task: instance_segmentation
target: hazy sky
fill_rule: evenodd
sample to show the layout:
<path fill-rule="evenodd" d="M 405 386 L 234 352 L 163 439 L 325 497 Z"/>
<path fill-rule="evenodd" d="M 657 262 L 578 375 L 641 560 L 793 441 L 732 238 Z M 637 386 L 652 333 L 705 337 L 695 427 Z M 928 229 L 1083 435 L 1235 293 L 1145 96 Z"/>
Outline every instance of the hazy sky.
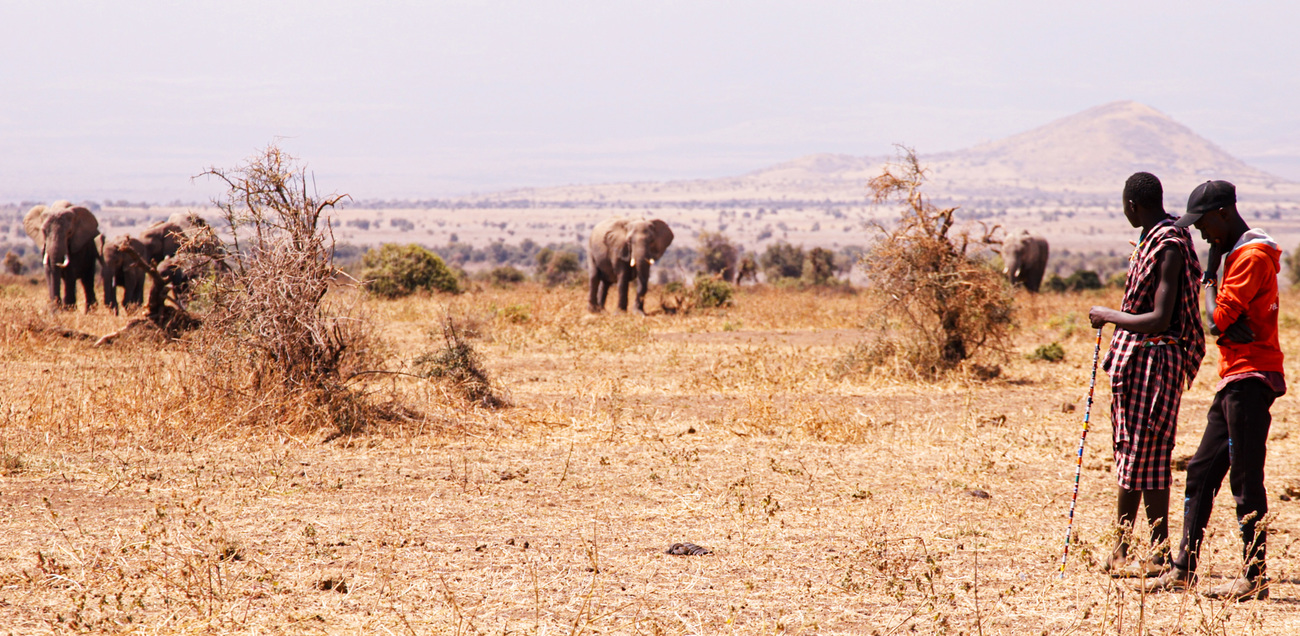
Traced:
<path fill-rule="evenodd" d="M 205 200 L 214 188 L 188 179 L 209 165 L 232 166 L 273 140 L 309 163 L 323 190 L 348 192 L 359 198 L 435 197 L 520 186 L 733 175 L 819 151 L 881 156 L 903 142 L 923 153 L 953 150 L 1022 131 L 1102 103 L 1129 98 L 1153 106 L 1257 167 L 1300 181 L 1300 5 L 1294 2 L 846 2 L 616 2 L 194 1 L 83 2 L 0 0 L 0 201 L 73 199 Z"/>

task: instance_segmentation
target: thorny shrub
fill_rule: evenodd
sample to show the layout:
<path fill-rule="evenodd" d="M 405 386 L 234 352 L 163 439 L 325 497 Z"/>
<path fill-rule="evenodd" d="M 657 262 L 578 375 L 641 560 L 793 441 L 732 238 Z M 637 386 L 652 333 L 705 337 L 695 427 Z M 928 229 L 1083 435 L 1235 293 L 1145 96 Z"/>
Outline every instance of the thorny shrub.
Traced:
<path fill-rule="evenodd" d="M 697 252 L 696 263 L 706 274 L 720 274 L 723 280 L 730 282 L 736 280 L 737 268 L 743 248 L 735 244 L 726 235 L 720 232 L 700 232 L 697 236 Z"/>
<path fill-rule="evenodd" d="M 478 353 L 472 346 L 462 329 L 449 314 L 443 321 L 442 330 L 443 344 L 438 350 L 421 355 L 414 360 L 413 365 L 419 376 L 446 382 L 462 397 L 469 402 L 488 408 L 498 408 L 509 406 L 509 401 L 495 389 Z"/>
<path fill-rule="evenodd" d="M 213 167 L 203 174 L 224 182 L 229 192 L 216 203 L 228 227 L 230 275 L 219 278 L 211 291 L 212 304 L 201 333 L 193 340 L 208 362 L 200 385 L 246 402 L 251 395 L 263 403 L 261 418 L 293 419 L 311 427 L 327 423 L 352 428 L 362 405 L 346 383 L 355 373 L 374 368 L 380 360 L 379 341 L 371 322 L 359 315 L 359 298 L 326 297 L 338 272 L 331 262 L 334 243 L 326 212 L 347 195 L 318 196 L 304 168 L 273 144 L 241 166 L 228 170 Z"/>
<path fill-rule="evenodd" d="M 927 174 L 912 149 L 904 148 L 899 163 L 887 165 L 880 175 L 872 179 L 868 186 L 876 204 L 898 199 L 904 203 L 900 220 L 891 228 L 875 225 L 881 236 L 860 261 L 871 280 L 869 287 L 878 296 L 881 315 L 897 320 L 903 350 L 911 351 L 911 363 L 918 375 L 929 376 L 953 369 L 982 350 L 1005 352 L 1013 326 L 1013 294 L 1005 279 L 988 264 L 988 248 L 998 243 L 992 236 L 999 228 L 983 226 L 981 234 L 972 234 L 969 228 L 954 228 L 954 208 L 937 208 L 921 191 Z"/>

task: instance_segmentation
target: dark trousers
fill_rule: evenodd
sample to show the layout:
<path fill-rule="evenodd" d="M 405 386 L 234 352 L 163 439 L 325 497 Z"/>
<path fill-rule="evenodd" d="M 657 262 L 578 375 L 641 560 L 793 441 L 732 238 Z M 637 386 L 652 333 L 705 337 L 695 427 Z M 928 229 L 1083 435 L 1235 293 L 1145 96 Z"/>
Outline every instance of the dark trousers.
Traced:
<path fill-rule="evenodd" d="M 1265 446 L 1271 424 L 1270 408 L 1277 395 L 1262 379 L 1244 379 L 1229 384 L 1217 393 L 1208 415 L 1207 427 L 1199 447 L 1188 464 L 1182 542 L 1174 566 L 1192 572 L 1197 569 L 1199 552 L 1214 500 L 1227 474 L 1236 506 L 1236 514 L 1240 524 L 1246 578 L 1254 579 L 1264 574 L 1266 533 L 1256 531 L 1256 525 L 1268 511 L 1267 498 L 1264 486 Z"/>

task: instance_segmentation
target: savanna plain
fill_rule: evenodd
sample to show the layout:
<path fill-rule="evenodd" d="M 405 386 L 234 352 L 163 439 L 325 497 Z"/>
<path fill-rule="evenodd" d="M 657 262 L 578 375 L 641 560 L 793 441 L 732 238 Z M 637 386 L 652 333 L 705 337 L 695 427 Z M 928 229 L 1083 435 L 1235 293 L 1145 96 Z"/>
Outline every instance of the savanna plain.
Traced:
<path fill-rule="evenodd" d="M 1275 403 L 1268 466 L 1271 600 L 1234 604 L 1190 594 L 1142 595 L 1132 580 L 1113 580 L 1099 570 L 1109 548 L 1114 498 L 1107 381 L 1099 377 L 1066 576 L 1059 573 L 1095 339 L 1085 315 L 1092 304 L 1119 305 L 1119 290 L 1017 296 L 1015 342 L 994 378 L 960 370 L 937 380 L 916 378 L 905 369 L 858 364 L 871 307 L 863 294 L 742 286 L 732 307 L 665 315 L 651 291 L 647 316 L 588 313 L 582 287 L 482 287 L 460 295 L 358 300 L 363 313 L 378 324 L 390 370 L 438 347 L 449 318 L 471 344 L 509 406 L 487 409 L 433 380 L 390 372 L 353 379 L 359 390 L 402 397 L 391 419 L 346 429 L 248 424 L 264 405 L 255 398 L 212 403 L 186 345 L 136 334 L 98 348 L 75 334 L 104 335 L 128 321 L 105 311 L 48 313 L 42 285 L 6 277 L 0 298 L 0 469 L 0 634 L 91 633 L 178 634 L 832 634 L 1300 634 L 1300 410 L 1290 395 Z M 1213 515 L 1202 586 L 1236 575 L 1239 547 L 1226 486 Z M 1218 356 L 1212 345 L 1194 386 L 1184 397 L 1175 459 L 1192 454 L 1213 393 Z M 1284 290 L 1282 337 L 1289 379 L 1300 378 L 1300 294 Z M 1027 354 L 1055 341 L 1065 350 L 1061 362 L 1031 360 Z M 680 556 L 665 551 L 681 541 L 706 547 L 712 554 Z"/>

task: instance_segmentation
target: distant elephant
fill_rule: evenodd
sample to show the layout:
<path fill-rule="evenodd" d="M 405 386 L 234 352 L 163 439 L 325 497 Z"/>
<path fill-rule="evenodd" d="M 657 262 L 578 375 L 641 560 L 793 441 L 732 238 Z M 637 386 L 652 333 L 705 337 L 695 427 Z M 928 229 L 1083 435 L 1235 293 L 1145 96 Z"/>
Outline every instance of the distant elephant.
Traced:
<path fill-rule="evenodd" d="M 48 292 L 52 303 L 63 308 L 76 308 L 76 283 L 80 280 L 86 299 L 88 311 L 96 302 L 94 283 L 95 268 L 99 255 L 95 241 L 99 233 L 98 220 L 88 209 L 65 201 L 57 201 L 49 206 L 37 205 L 25 215 L 23 224 L 26 232 L 41 249 Z"/>
<path fill-rule="evenodd" d="M 158 265 L 157 270 L 162 277 L 175 291 L 179 298 L 183 298 L 188 295 L 191 282 L 203 278 L 211 276 L 216 272 L 227 271 L 224 261 L 213 258 L 209 255 L 183 251 L 165 259 Z"/>
<path fill-rule="evenodd" d="M 175 213 L 166 220 L 153 223 L 141 233 L 140 239 L 146 246 L 146 254 L 142 254 L 151 264 L 156 265 L 165 259 L 174 255 L 188 242 L 208 225 L 200 216 L 189 212 Z"/>
<path fill-rule="evenodd" d="M 1019 284 L 1032 293 L 1038 293 L 1045 272 L 1049 254 L 1049 246 L 1046 239 L 1025 229 L 1009 235 L 1002 245 L 1002 256 L 1004 263 L 1004 272 L 1013 284 Z"/>
<path fill-rule="evenodd" d="M 650 268 L 654 261 L 661 258 L 673 240 L 673 233 L 664 221 L 639 218 L 611 218 L 595 226 L 589 239 L 590 311 L 596 313 L 603 311 L 610 285 L 618 283 L 618 307 L 620 311 L 627 311 L 629 285 L 634 276 L 636 280 L 635 312 L 644 315 L 644 298 L 647 291 Z"/>
<path fill-rule="evenodd" d="M 146 246 L 142 241 L 128 235 L 123 235 L 107 241 L 100 239 L 103 264 L 101 271 L 101 277 L 105 306 L 118 313 L 117 287 L 124 288 L 122 304 L 127 307 L 144 303 L 144 286 L 146 275 L 144 268 L 124 250 L 128 247 L 143 259 L 147 258 Z"/>
<path fill-rule="evenodd" d="M 735 283 L 739 285 L 747 279 L 751 282 L 757 283 L 758 265 L 754 257 L 750 255 L 746 255 L 741 259 L 735 279 Z"/>

